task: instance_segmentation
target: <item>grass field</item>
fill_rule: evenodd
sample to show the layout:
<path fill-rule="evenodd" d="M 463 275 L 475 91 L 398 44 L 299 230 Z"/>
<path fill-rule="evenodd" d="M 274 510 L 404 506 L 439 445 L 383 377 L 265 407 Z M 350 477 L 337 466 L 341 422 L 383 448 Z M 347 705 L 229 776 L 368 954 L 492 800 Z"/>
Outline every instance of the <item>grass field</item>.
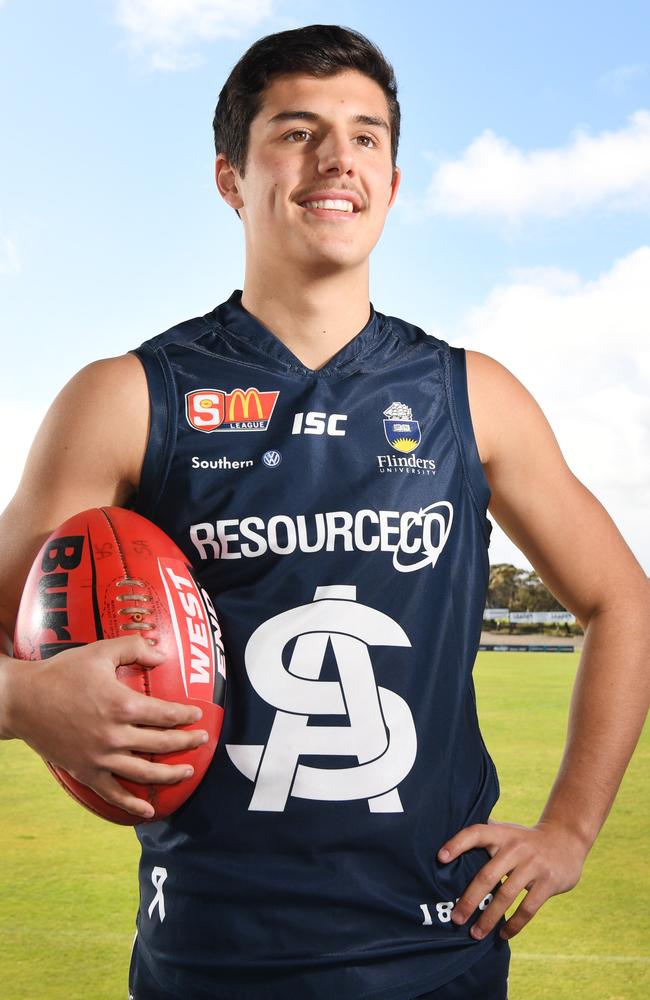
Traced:
<path fill-rule="evenodd" d="M 103 823 L 80 808 L 61 791 L 38 758 L 21 743 L 0 743 L 3 777 L 0 789 L 0 997 L 4 1000 L 123 1000 L 137 901 L 136 879 L 137 843 L 131 831 Z M 509 1000 L 647 1000 L 650 994 L 650 879 L 648 860 L 650 820 L 650 732 L 647 728 L 626 775 L 614 809 L 588 859 L 581 882 L 572 893 L 551 899 L 527 928 L 513 942 Z M 503 794 L 494 814 L 495 818 L 530 824 L 538 817 L 559 762 L 564 737 L 566 712 L 578 654 L 480 653 L 475 675 L 484 736 L 499 770 Z"/>

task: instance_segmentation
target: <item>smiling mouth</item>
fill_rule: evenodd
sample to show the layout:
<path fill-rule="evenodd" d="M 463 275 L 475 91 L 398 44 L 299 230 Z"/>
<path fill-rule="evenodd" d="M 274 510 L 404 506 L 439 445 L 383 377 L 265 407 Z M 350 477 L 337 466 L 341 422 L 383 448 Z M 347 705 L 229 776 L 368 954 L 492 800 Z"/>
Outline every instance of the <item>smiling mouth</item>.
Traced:
<path fill-rule="evenodd" d="M 355 210 L 353 203 L 351 201 L 342 199 L 322 199 L 302 202 L 301 207 L 308 209 L 322 210 L 342 212 L 348 214 L 354 214 Z"/>
<path fill-rule="evenodd" d="M 346 198 L 320 198 L 300 202 L 300 207 L 314 218 L 333 221 L 341 220 L 347 223 L 360 213 L 361 209 L 356 207 L 353 203 Z"/>

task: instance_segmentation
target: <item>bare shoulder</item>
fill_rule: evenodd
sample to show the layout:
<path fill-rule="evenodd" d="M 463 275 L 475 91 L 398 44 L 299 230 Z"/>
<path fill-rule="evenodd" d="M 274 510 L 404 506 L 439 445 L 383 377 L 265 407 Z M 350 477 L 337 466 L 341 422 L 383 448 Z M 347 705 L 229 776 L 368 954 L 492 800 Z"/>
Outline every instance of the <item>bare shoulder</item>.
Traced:
<path fill-rule="evenodd" d="M 133 353 L 97 360 L 80 369 L 63 388 L 56 401 L 73 394 L 82 395 L 88 392 L 94 393 L 98 389 L 110 389 L 112 393 L 118 393 L 126 403 L 133 392 L 147 394 L 146 379 L 142 364 Z"/>
<path fill-rule="evenodd" d="M 481 352 L 466 350 L 468 392 L 472 421 L 481 461 L 487 470 L 496 468 L 506 448 L 511 456 L 521 449 L 525 450 L 534 438 L 537 449 L 548 449 L 559 461 L 562 457 L 557 441 L 541 408 L 531 393 L 508 368 L 493 358 Z"/>
<path fill-rule="evenodd" d="M 64 477 L 76 480 L 97 478 L 105 488 L 107 479 L 123 492 L 137 487 L 147 438 L 149 413 L 147 382 L 143 367 L 133 354 L 95 361 L 79 371 L 59 393 L 40 428 L 28 460 L 26 472 L 38 475 L 44 466 L 57 479 Z M 83 460 L 83 474 L 79 465 Z"/>
<path fill-rule="evenodd" d="M 0 545 L 4 554 L 0 569 L 0 621 L 11 622 L 26 574 L 41 543 L 57 525 L 80 510 L 102 505 L 124 505 L 137 489 L 148 437 L 149 404 L 146 377 L 141 364 L 133 354 L 93 362 L 77 373 L 60 392 L 47 413 L 33 442 L 18 489 L 0 519 Z"/>

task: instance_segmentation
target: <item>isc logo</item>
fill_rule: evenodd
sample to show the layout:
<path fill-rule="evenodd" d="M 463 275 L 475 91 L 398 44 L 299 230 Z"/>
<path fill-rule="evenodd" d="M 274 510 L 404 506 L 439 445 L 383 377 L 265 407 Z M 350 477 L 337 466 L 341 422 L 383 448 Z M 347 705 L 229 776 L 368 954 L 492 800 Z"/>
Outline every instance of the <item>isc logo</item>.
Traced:
<path fill-rule="evenodd" d="M 310 411 L 306 413 L 296 413 L 293 421 L 292 434 L 303 434 L 322 435 L 326 433 L 332 436 L 342 436 L 346 435 L 346 429 L 339 426 L 347 420 L 347 415 L 337 414 L 326 415 L 326 413 Z"/>

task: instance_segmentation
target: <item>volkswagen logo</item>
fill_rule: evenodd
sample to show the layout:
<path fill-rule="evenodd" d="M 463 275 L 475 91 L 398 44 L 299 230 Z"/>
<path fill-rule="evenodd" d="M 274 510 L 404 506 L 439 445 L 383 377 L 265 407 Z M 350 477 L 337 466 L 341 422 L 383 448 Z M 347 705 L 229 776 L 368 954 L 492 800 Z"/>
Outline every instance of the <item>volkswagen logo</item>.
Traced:
<path fill-rule="evenodd" d="M 282 457 L 279 451 L 275 450 L 270 450 L 263 453 L 262 460 L 265 465 L 270 468 L 275 468 L 281 463 Z"/>

